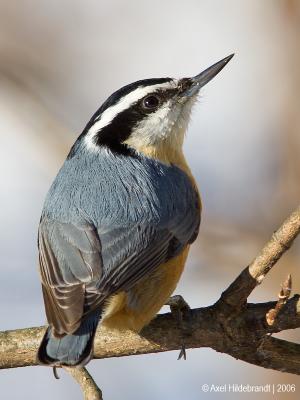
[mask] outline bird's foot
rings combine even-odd
[[[187,325],[186,325],[184,320],[188,320],[186,321],[189,322],[191,315],[191,310],[188,304],[181,295],[175,295],[170,297],[166,304],[170,306],[171,312],[177,323],[181,333],[181,337],[182,341],[181,348],[178,358],[178,360],[182,359],[186,360],[186,352],[185,337],[189,335],[190,333]]]

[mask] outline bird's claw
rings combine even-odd
[[[172,314],[176,321],[181,332],[182,338],[182,343],[180,352],[178,358],[178,360],[182,359],[186,360],[186,349],[184,337],[188,334],[189,334],[189,330],[187,328],[184,323],[183,317],[190,317],[190,308],[188,304],[181,295],[176,295],[171,297],[170,297],[166,304],[170,306],[170,309]]]
[[[183,341],[181,347],[177,360],[179,360],[183,358],[185,361],[186,359],[186,349],[185,344]]]
[[[57,366],[53,366],[52,369],[53,367],[53,374],[56,380],[57,378],[59,381],[60,378],[57,371]]]

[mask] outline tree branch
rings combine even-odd
[[[102,393],[98,386],[96,384],[92,377],[89,373],[85,367],[79,367],[73,368],[67,367],[63,367],[77,382],[81,388],[82,391],[84,395],[84,400],[102,400]]]
[[[278,315],[286,303],[288,299],[290,296],[292,288],[292,282],[291,275],[289,274],[285,282],[282,284],[281,289],[278,295],[278,300],[275,306],[275,308],[270,309],[266,315],[266,320],[269,326],[274,325],[277,319]]]
[[[186,348],[210,347],[220,352],[224,352],[242,360],[263,366],[263,360],[256,360],[252,350],[256,347],[261,352],[264,347],[263,338],[267,334],[300,327],[300,307],[299,296],[295,295],[287,303],[278,319],[278,323],[274,326],[268,326],[265,320],[266,314],[277,302],[271,302],[256,304],[248,304],[241,314],[232,319],[228,322],[227,331],[224,331],[223,323],[219,317],[219,311],[213,306],[191,310],[190,336],[186,338]],[[140,335],[130,331],[123,332],[115,331],[109,331],[101,327],[97,330],[94,347],[94,358],[98,359],[161,352],[181,349],[182,338],[176,322],[170,313],[159,315],[144,329]],[[36,353],[46,327],[37,327],[4,332],[0,332],[0,368],[12,368],[37,365]],[[300,344],[297,354],[300,360]],[[273,368],[271,364],[267,368]]]
[[[287,372],[300,375],[300,345],[272,337],[271,334],[288,329],[300,328],[300,295],[295,295],[288,301],[289,293],[285,291],[284,300],[255,304],[247,304],[247,298],[254,288],[263,281],[264,277],[278,260],[290,246],[300,231],[300,206],[283,224],[273,235],[271,239],[254,260],[235,280],[222,294],[219,300],[212,306],[191,310],[191,317],[189,326],[190,334],[185,340],[186,348],[208,347],[252,364],[275,370]],[[116,357],[160,352],[181,349],[182,341],[182,336],[171,314],[167,313],[156,317],[143,331],[140,335],[130,331],[123,332],[115,331],[109,331],[100,326],[97,331],[94,346],[94,358]],[[45,327],[39,327],[0,332],[0,368],[11,368],[37,365],[36,354],[41,340],[45,331]],[[81,386],[87,399],[101,399],[101,392],[86,370],[82,368],[66,368]],[[270,310],[277,310],[272,319],[272,323],[267,319],[270,314]],[[289,281],[282,286],[288,291]]]
[[[300,205],[284,222],[278,230],[273,234],[271,238],[252,262],[249,266],[245,268],[229,287],[223,292],[219,300],[220,307],[225,307],[226,303],[229,307],[229,312],[232,312],[232,308],[240,309],[244,305],[252,291],[257,285],[261,284],[266,275],[281,257],[290,247],[300,231]]]

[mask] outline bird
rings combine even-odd
[[[233,53],[192,78],[154,78],[139,80],[123,87],[112,94],[97,110],[71,148],[69,153],[46,195],[38,230],[39,269],[48,327],[39,347],[37,357],[39,364],[53,366],[85,366],[92,358],[95,333],[98,324],[111,330],[140,332],[155,316],[173,293],[185,266],[190,246],[196,240],[199,230],[202,205],[197,185],[183,153],[183,144],[192,109],[197,100],[200,89],[219,73],[232,58]]]

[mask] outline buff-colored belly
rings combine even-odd
[[[179,279],[182,273],[189,250],[188,245],[181,254],[162,265],[155,271],[137,284],[127,293],[123,292],[119,293],[111,298],[105,310],[102,325],[108,329],[129,330],[139,331],[152,320],[171,295],[175,289]]]

